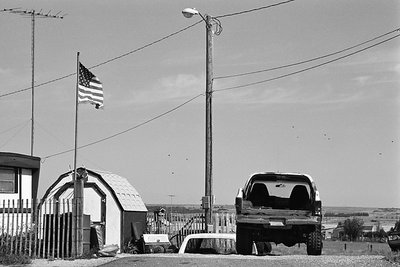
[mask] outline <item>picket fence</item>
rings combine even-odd
[[[161,217],[158,216],[153,213],[147,213],[147,232],[155,234],[167,234],[172,244],[179,248],[185,236],[192,234],[205,232],[205,225],[204,214],[196,213],[196,214],[168,213]],[[236,217],[234,213],[214,213],[212,217],[212,225],[209,226],[209,232],[218,233],[236,233]]]
[[[47,201],[35,199],[31,200],[26,199],[24,200],[0,200],[0,249],[4,252],[11,254],[27,255],[32,258],[65,259],[70,259],[72,254],[72,230],[73,215],[72,210],[77,207],[76,201],[72,199],[62,199],[58,201],[52,199]],[[167,234],[173,244],[179,247],[183,240],[188,234],[205,232],[205,227],[204,214],[185,214],[177,213],[167,214],[161,218],[155,218],[154,213],[147,213],[147,233],[152,233]],[[222,233],[233,233],[236,231],[235,226],[235,214],[231,213],[214,213],[212,223],[209,227],[209,232]]]
[[[58,201],[53,200],[45,201],[35,199],[33,200],[6,200],[0,201],[0,244],[2,250],[10,254],[14,254],[27,255],[32,258],[42,258],[63,259],[71,257],[72,243],[72,211],[73,207],[77,202],[70,199],[65,199]]]

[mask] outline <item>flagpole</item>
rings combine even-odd
[[[84,190],[84,179],[87,179],[87,173],[78,173],[77,165],[78,133],[78,110],[79,102],[89,102],[98,106],[103,106],[103,94],[101,82],[87,69],[80,63],[79,57],[80,53],[77,51],[77,66],[76,89],[75,116],[75,134],[74,157],[74,169],[72,177],[74,188],[73,208],[72,212],[73,216],[72,223],[73,223],[72,230],[72,241],[73,245],[72,252],[72,258],[82,256],[84,251],[83,244],[83,224]]]
[[[74,149],[74,171],[72,176],[74,187],[74,193],[72,215],[72,251],[71,251],[73,259],[77,256],[78,248],[77,244],[78,236],[77,232],[78,228],[78,218],[77,207],[78,209],[77,200],[78,187],[77,178],[77,153],[78,119],[78,94],[79,86],[78,88],[79,80],[79,52],[77,52],[77,64],[76,87],[75,110],[75,133],[74,140],[75,138]]]

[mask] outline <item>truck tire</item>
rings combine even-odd
[[[247,255],[252,255],[253,241],[251,237],[251,230],[248,229],[239,224],[237,225],[236,234],[236,250],[238,254]]]
[[[315,231],[311,232],[308,236],[307,245],[307,254],[310,255],[321,255],[322,251],[323,244],[322,243],[322,239],[321,226],[316,226],[316,227]]]

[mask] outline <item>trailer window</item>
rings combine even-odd
[[[13,168],[8,168],[0,167],[0,193],[17,193],[17,169]]]

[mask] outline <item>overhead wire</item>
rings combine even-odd
[[[122,131],[110,136],[96,141],[79,147],[79,149],[99,143],[115,137],[144,125],[165,115],[176,110],[186,104],[201,96],[205,94],[199,94],[178,106],[153,118],[126,130]],[[188,29],[202,22],[201,20],[180,30],[155,41],[139,48],[126,53],[116,57],[93,66],[88,69],[92,69],[111,62],[141,50],[154,44],[162,41],[170,37]],[[256,11],[288,3],[295,0],[290,0],[279,3],[243,11],[214,17],[212,18],[219,22],[218,18],[228,17],[242,14]],[[62,77],[37,85],[36,87],[54,82],[71,76],[75,75],[75,73],[71,73]],[[59,155],[73,151],[73,148],[65,151],[54,154],[44,157],[44,159],[50,158]],[[6,94],[7,95],[31,89],[27,88],[15,92]],[[0,95],[1,98],[4,95]]]
[[[124,57],[153,45],[171,37],[189,29],[202,22],[202,20],[200,20],[182,29],[165,36],[157,40],[147,44],[134,50],[128,52],[105,61],[87,68],[92,69],[106,64]],[[277,6],[291,2],[296,0],[290,0],[282,2],[252,9],[223,15],[216,16],[212,17],[216,19],[227,17],[239,15],[252,12]],[[77,74],[75,72],[41,83],[35,85],[36,88],[68,78]],[[0,94],[0,98],[20,93],[27,91],[31,89],[31,87],[21,89],[3,94]]]
[[[0,136],[1,135],[5,133],[10,131],[19,127],[23,124],[24,125],[31,121],[31,119],[29,119],[25,121],[14,126],[0,132]]]
[[[296,1],[294,0],[287,0],[289,1],[285,1],[274,4],[269,5],[260,7],[247,10],[237,12],[233,13],[216,16],[213,17],[217,18],[222,18],[234,16],[252,12],[277,6],[285,4]]]
[[[230,78],[244,76],[266,72],[277,70],[290,67],[301,65],[307,63],[336,55],[348,51],[376,40],[386,36],[394,33],[395,32],[399,32],[400,28],[398,28],[386,33],[385,33],[373,38],[363,42],[346,48],[341,50],[324,55],[305,60],[280,66],[264,69],[254,71],[235,74],[220,76],[214,77],[214,80]]]
[[[20,133],[26,126],[30,120],[26,122],[22,125],[23,126],[19,128],[18,131],[15,132],[7,141],[0,145],[0,149],[4,147],[6,145]]]
[[[131,127],[127,129],[116,133],[112,135],[84,145],[78,147],[77,149],[81,149],[90,146],[94,145],[107,140],[111,139],[128,132],[145,125],[168,114],[179,109],[185,105],[193,101],[199,97],[204,95],[203,93],[195,96],[178,105],[173,108],[166,111],[156,116],[141,123]],[[74,151],[74,149],[71,149],[60,152],[43,157],[46,159],[63,154]]]
[[[218,89],[212,91],[217,92],[231,90],[247,87],[264,83],[273,81],[284,78],[317,68],[331,63],[357,54],[374,47],[387,42],[396,38],[400,36],[400,34],[398,34],[392,37],[391,37],[379,42],[364,48],[333,59],[313,66],[289,73],[275,77],[254,82],[236,86],[229,87]]]
[[[400,36],[400,34],[397,35],[370,46],[345,55],[314,66],[269,79],[237,86],[213,90],[216,91],[222,91],[231,90],[267,82],[279,79],[293,75],[313,69],[339,60],[361,52],[373,47],[391,40]],[[111,139],[128,132],[147,124],[172,112],[191,102],[204,94],[200,94],[171,109],[152,118],[141,123],[112,135],[78,147],[80,149],[97,144],[104,141]],[[129,55],[144,49],[155,44],[182,32],[202,22],[202,20],[182,29],[141,47],[105,61],[88,68],[91,69],[101,66]],[[349,48],[323,56],[279,67],[273,68],[274,70],[302,64],[306,63],[344,52],[387,35],[394,32],[393,30],[392,32],[384,34],[375,38]],[[266,6],[219,16],[215,16],[214,18],[221,18],[239,15],[260,10],[265,9],[295,1],[295,0],[286,1]],[[253,72],[251,72],[217,77],[213,79],[220,79],[247,75],[273,70],[271,69],[266,69]],[[36,87],[42,86],[51,83],[70,77],[77,73],[72,73],[58,78],[36,85]],[[73,151],[75,149],[71,149],[45,156],[44,159],[50,158]],[[22,92],[31,89],[31,87],[0,95],[0,98],[6,96]]]
[[[152,42],[141,47],[126,53],[103,62],[93,66],[88,69],[92,69],[106,64],[124,57],[144,49],[155,44],[167,39],[182,32],[187,30],[197,25],[198,24],[203,22],[203,20],[200,20],[182,29],[168,35],[167,35],[164,37]]]
[[[250,86],[268,82],[284,78],[293,75],[301,73],[309,70],[317,68],[342,59],[359,53],[389,41],[400,36],[400,33],[394,36],[364,48],[342,56],[319,64],[306,68],[293,72],[272,78],[242,85],[214,90],[214,92],[224,91],[236,89]],[[194,97],[175,107],[148,120],[144,122],[112,135],[98,140],[79,147],[77,148],[79,149],[94,145],[107,140],[111,139],[128,132],[140,127],[151,122],[172,112],[178,109],[199,97],[205,94],[199,94]],[[75,149],[70,149],[47,156],[43,158],[46,159],[53,157],[73,151]],[[388,33],[381,36],[382,37],[390,33]],[[373,39],[377,39],[377,37]]]
[[[342,56],[310,67],[293,72],[276,77],[260,81],[237,86],[219,89],[214,90],[214,92],[224,91],[236,89],[250,86],[272,81],[287,77],[293,75],[317,68],[339,60],[359,53],[389,41],[400,36],[400,33],[394,36],[364,48]],[[84,148],[113,138],[133,130],[151,122],[172,112],[180,108],[190,102],[201,96],[204,96],[204,94],[198,94],[198,95],[173,108],[150,119],[144,122],[112,135],[87,144],[82,146],[78,147],[78,149]],[[46,159],[73,151],[75,149],[71,149],[61,152],[57,153],[43,157]]]
[[[184,28],[174,32],[154,41],[135,49],[123,54],[107,60],[90,67],[88,67],[88,69],[92,69],[106,64],[122,58],[151,46],[167,39],[191,28],[202,22],[202,20],[200,20]],[[35,88],[39,87],[55,82],[62,80],[69,77],[77,75],[76,74],[76,72],[75,72],[41,83],[35,85]],[[0,98],[12,95],[26,91],[31,90],[32,87],[29,87],[21,89],[7,93],[5,93],[0,95]]]

